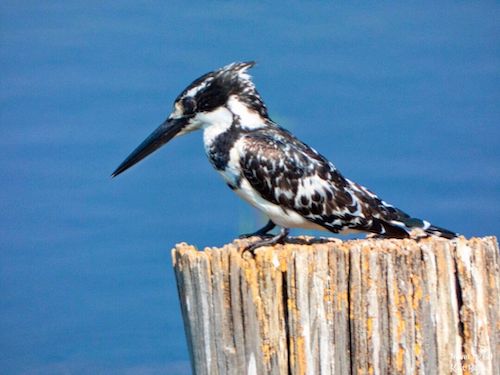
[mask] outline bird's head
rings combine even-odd
[[[254,61],[243,63],[233,63],[212,72],[207,73],[194,81],[177,97],[174,103],[173,110],[166,120],[137,147],[120,165],[113,173],[113,177],[125,171],[168,142],[175,137],[189,133],[196,130],[219,124],[231,124],[237,116],[240,121],[244,118],[243,124],[249,128],[259,126],[268,118],[267,110],[256,89],[247,70],[255,65]]]

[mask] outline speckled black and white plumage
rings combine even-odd
[[[116,175],[137,162],[173,137],[203,128],[205,150],[212,165],[222,176],[230,188],[242,198],[264,213],[270,220],[264,232],[273,227],[273,223],[286,229],[274,239],[281,240],[288,234],[288,228],[324,229],[336,233],[359,231],[371,233],[386,237],[409,238],[415,228],[423,235],[435,235],[450,239],[456,237],[455,233],[432,225],[426,221],[414,218],[382,200],[366,188],[342,176],[335,166],[315,150],[294,137],[291,133],[277,125],[269,118],[267,109],[246,71],[255,63],[234,63],[198,78],[176,98],[174,110],[167,121],[133,152],[117,170]],[[273,243],[269,240],[262,243]]]
[[[351,230],[364,231],[390,237],[402,238],[409,237],[409,231],[416,227],[421,228],[430,233],[452,239],[454,234],[446,230],[432,226],[425,221],[413,218],[383,201],[366,188],[343,177],[331,162],[316,151],[300,141],[287,131],[269,121],[268,126],[250,131],[242,130],[240,126],[235,125],[217,137],[210,148],[209,157],[216,169],[228,177],[230,187],[255,206],[261,209],[276,223],[284,226],[313,228],[317,226],[335,233],[344,232]],[[280,207],[277,211],[278,218],[274,211],[261,206],[257,200],[251,198],[256,194],[264,200]],[[289,217],[295,213],[309,222],[294,220]],[[237,157],[232,160],[229,155],[231,150]],[[225,159],[225,164],[218,162]],[[230,173],[232,169],[238,173]]]
[[[286,211],[293,211],[313,223],[335,233],[353,230],[370,232],[390,237],[403,238],[409,236],[409,231],[415,227],[422,228],[434,234],[454,237],[453,233],[432,226],[424,221],[413,218],[383,201],[367,189],[343,177],[331,162],[281,128],[276,127],[269,131],[257,131],[247,135],[243,139],[244,146],[240,158],[242,174],[252,187],[266,200],[278,205]]]

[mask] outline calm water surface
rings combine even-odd
[[[492,3],[434,5],[332,6],[325,2],[266,5],[261,3],[131,2],[29,2],[3,1],[0,6],[0,184],[0,370],[1,374],[190,373],[170,257],[170,248],[183,240],[199,246],[225,244],[239,233],[257,228],[264,220],[229,191],[204,158],[200,133],[178,139],[114,181],[108,177],[121,160],[166,117],[177,94],[198,75],[236,60],[258,60],[252,73],[274,119],[331,159],[345,175],[367,186],[406,211],[469,236],[500,233],[500,42],[500,6]]]

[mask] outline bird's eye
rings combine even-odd
[[[193,114],[196,108],[196,101],[191,97],[186,97],[184,98],[183,98],[181,103],[182,105],[184,114]]]

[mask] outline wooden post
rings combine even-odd
[[[495,237],[449,240],[433,238],[419,240],[389,240],[372,239],[351,241],[298,239],[293,243],[258,249],[255,258],[240,252],[248,240],[239,240],[220,249],[208,248],[201,252],[186,243],[177,245],[172,254],[192,366],[194,374],[493,374],[500,374],[500,268],[498,244]]]

